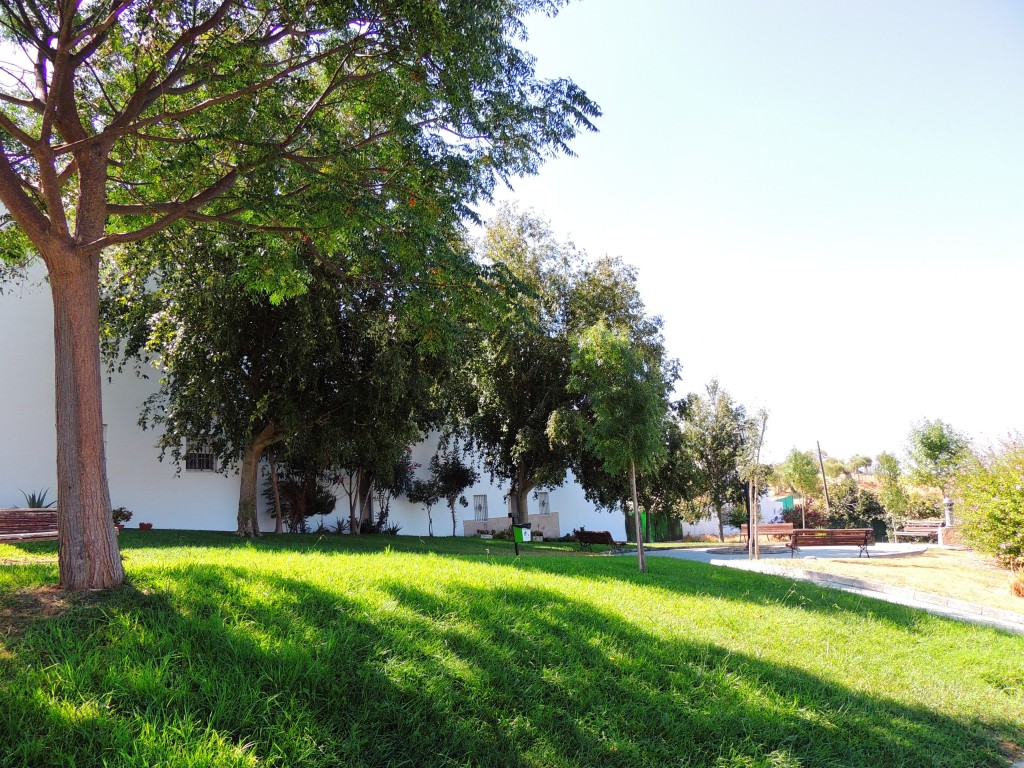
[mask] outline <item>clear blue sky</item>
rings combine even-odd
[[[912,421],[940,417],[985,443],[1024,426],[1024,2],[734,1],[678,2],[585,0],[569,4],[557,17],[533,19],[528,44],[543,76],[570,76],[604,109],[598,132],[574,143],[578,158],[560,158],[498,196],[534,208],[591,254],[613,253],[638,266],[647,307],[664,317],[669,350],[683,362],[682,392],[701,390],[712,376],[747,406],[769,408],[767,458],[777,460],[791,448],[821,446],[836,457],[901,449]]]

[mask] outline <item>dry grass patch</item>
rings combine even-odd
[[[28,625],[37,621],[54,618],[66,612],[70,604],[69,594],[55,586],[42,586],[4,595],[0,605],[0,637],[8,637],[22,633]]]
[[[967,551],[936,549],[929,549],[925,554],[913,557],[857,559],[814,559],[772,560],[774,564],[869,580],[957,599],[996,608],[1024,613],[1024,599],[1013,594],[1011,587],[1014,578],[1012,573],[998,566],[992,559]]]

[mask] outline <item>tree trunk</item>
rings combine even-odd
[[[359,510],[359,516],[358,527],[362,530],[363,523],[372,524],[373,520],[373,475],[372,471],[361,469],[358,476]]]
[[[257,487],[259,462],[265,449],[274,442],[275,426],[270,424],[251,440],[243,451],[240,472],[240,485],[237,520],[237,535],[251,538],[260,537],[260,532],[257,511]]]
[[[60,587],[70,590],[107,589],[120,585],[125,578],[113,521],[106,471],[101,394],[101,374],[99,336],[98,256],[81,257],[69,251],[46,258],[54,310],[58,536]]]
[[[640,510],[638,502],[636,486],[635,463],[631,459],[630,466],[630,477],[635,529],[637,548],[638,568],[641,573],[647,571],[642,528],[640,521]]]
[[[349,535],[357,535],[360,533],[357,515],[358,491],[358,482],[359,472],[348,471],[348,478],[346,487],[346,491],[349,503]]]
[[[271,475],[271,480],[273,492],[275,509],[275,534],[283,534],[283,516],[282,512],[276,464],[273,453],[271,451],[268,455]]]
[[[724,542],[724,526],[721,506],[716,506],[716,513],[718,521],[719,534],[720,542]]]
[[[528,496],[533,487],[529,483],[525,469],[518,468],[516,480],[510,490],[510,502],[513,519],[513,523],[520,525],[524,525],[529,522],[528,501]]]
[[[449,503],[452,518],[453,530],[453,537],[457,536],[457,531],[456,508],[455,502],[454,500]]]

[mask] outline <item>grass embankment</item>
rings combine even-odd
[[[580,557],[543,544],[544,556],[511,557],[511,543],[455,539],[292,537],[252,545],[224,535],[125,532],[122,537],[131,586],[109,596],[78,598],[54,607],[52,591],[22,589],[56,579],[52,544],[2,548],[0,558],[38,560],[0,568],[0,604],[13,631],[0,648],[0,765],[223,766],[743,766],[1003,766],[1024,747],[1024,638],[806,584],[687,562],[651,558],[649,575],[638,575],[632,557]],[[42,604],[59,614],[35,619],[25,611]]]

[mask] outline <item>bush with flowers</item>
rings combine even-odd
[[[1024,568],[1024,441],[1019,434],[1005,439],[999,445],[969,457],[962,464],[955,481],[955,515],[962,523],[963,534],[967,542],[978,551],[993,555],[1010,568]]]

